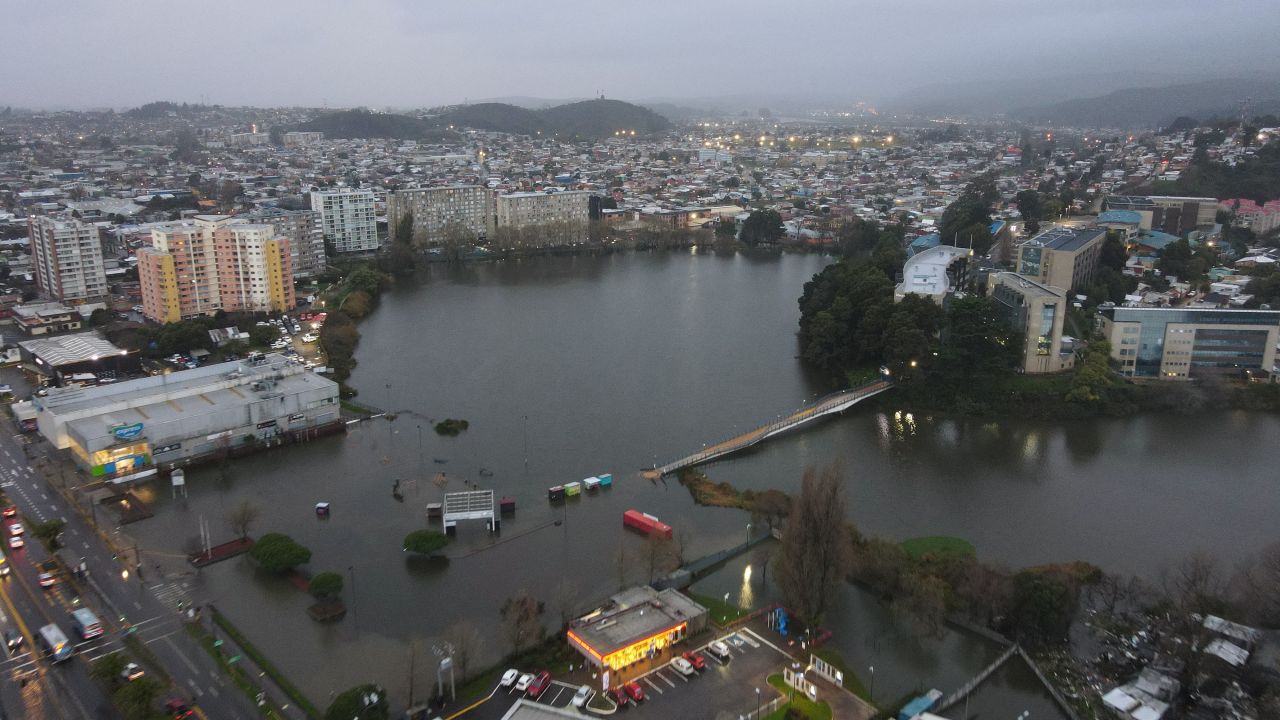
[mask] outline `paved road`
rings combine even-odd
[[[161,582],[148,583],[147,572],[131,568],[126,578],[121,571],[125,569],[95,530],[44,480],[35,462],[30,462],[12,423],[6,421],[0,424],[0,483],[22,514],[37,522],[59,517],[67,522],[62,538],[68,554],[80,557],[86,572],[82,579],[64,578],[69,590],[96,611],[108,629],[108,638],[85,650],[76,663],[63,663],[46,674],[66,686],[65,698],[74,705],[54,717],[77,718],[115,717],[100,708],[105,699],[88,678],[87,660],[119,647],[127,623],[149,648],[184,695],[198,702],[201,717],[217,720],[250,720],[262,714],[224,675],[213,659],[183,630],[177,608],[162,601],[156,594],[172,599],[169,586]],[[17,581],[7,593],[22,617],[38,621],[41,616],[57,622],[65,632],[70,632],[63,592],[45,594],[34,582],[36,570],[16,554],[13,559]],[[27,547],[28,559],[43,560],[43,549],[33,540]],[[23,601],[14,599],[25,595],[30,602],[23,608]],[[100,512],[97,517],[105,522],[108,514]]]

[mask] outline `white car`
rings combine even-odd
[[[124,668],[121,673],[121,677],[127,681],[133,681],[142,678],[145,674],[142,668],[138,665],[136,663],[130,662]]]
[[[534,678],[532,674],[525,673],[521,675],[515,685],[515,690],[522,693],[527,691],[529,687],[532,683]]]
[[[302,336],[302,341],[305,343],[310,343],[314,342],[318,340],[318,335],[311,333],[307,333]]]
[[[575,708],[583,708],[592,694],[592,688],[588,685],[581,685],[578,689],[572,699],[572,703]]]
[[[12,522],[9,527],[10,534],[13,536],[17,536],[21,535],[25,533],[25,529],[21,522]]]
[[[676,657],[670,662],[671,666],[677,670],[681,674],[687,676],[693,675],[695,671],[691,663],[682,657]]]
[[[503,675],[499,684],[503,687],[511,687],[517,680],[520,674],[517,669],[508,669]]]
[[[723,661],[729,660],[731,654],[727,645],[724,642],[716,641],[707,646],[707,651],[714,656]]]

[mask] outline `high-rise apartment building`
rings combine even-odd
[[[442,243],[450,231],[456,230],[469,233],[478,238],[487,238],[493,230],[493,205],[492,192],[480,186],[448,186],[399,190],[387,195],[387,217],[389,232],[393,234],[406,214],[413,214],[414,242],[421,245],[433,245]]]
[[[1095,274],[1102,245],[1106,237],[1106,229],[1095,227],[1078,228],[1058,227],[1043,232],[1028,240],[1018,247],[1017,264],[1017,273],[1040,283],[1070,291],[1086,286]]]
[[[167,224],[152,230],[152,245],[140,249],[137,254],[144,317],[157,322],[175,322],[184,318],[212,314],[218,311],[281,312],[294,307],[292,261],[288,238],[278,233],[274,224],[254,223],[227,216],[201,215],[189,220]]]
[[[496,196],[495,201],[496,228],[533,229],[542,234],[541,241],[545,244],[563,244],[586,241],[591,192],[585,191],[563,191],[554,193],[534,192],[524,192]]]
[[[285,238],[289,241],[293,278],[298,279],[311,277],[322,273],[326,266],[324,238],[320,223],[320,216],[318,212],[309,210],[285,210],[272,208],[238,216],[250,222],[270,224],[274,227],[277,235]]]
[[[39,215],[28,220],[33,272],[38,287],[42,293],[61,301],[80,301],[104,296],[108,293],[100,239],[96,226],[71,219],[62,219]]]
[[[374,193],[367,190],[327,190],[310,193],[311,209],[319,213],[324,240],[332,245],[337,253],[374,251],[379,247],[376,225]]]

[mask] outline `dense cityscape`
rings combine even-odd
[[[645,717],[1146,720],[1280,718],[1280,500],[1271,470],[1280,432],[1280,87],[1269,81],[1137,84],[1074,94],[1061,90],[998,106],[974,89],[965,104],[934,87],[928,101],[852,90],[624,100],[599,90],[565,101],[523,97],[438,104],[257,106],[177,99],[125,104],[16,101],[0,113],[0,380],[9,429],[0,438],[0,630],[6,640],[0,718],[299,719]]]

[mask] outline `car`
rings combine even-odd
[[[699,653],[691,651],[687,651],[682,654],[682,657],[692,665],[694,669],[700,671],[705,668],[705,658]]]
[[[17,510],[16,506],[10,505],[4,507],[0,514],[1,515],[6,518],[16,517],[18,511]]]
[[[12,536],[9,541],[9,545],[11,549],[19,549],[25,547],[25,542],[22,536]]]
[[[56,584],[56,578],[51,573],[45,572],[41,572],[38,576],[39,585],[43,588],[49,588]]]
[[[637,703],[642,702],[645,698],[644,692],[639,684],[633,681],[623,685],[623,688],[626,694],[633,702]]]
[[[620,686],[609,691],[610,695],[619,708],[625,707],[628,703],[628,698],[625,690]]]
[[[4,637],[6,642],[6,646],[11,653],[21,647],[24,643],[25,638],[17,629],[9,629],[4,632]]]
[[[533,675],[526,673],[521,675],[515,686],[515,690],[522,693],[528,690],[529,687],[533,680]]]
[[[21,522],[14,522],[9,525],[10,536],[17,536],[21,535],[25,533],[25,529]]]
[[[11,568],[7,561],[7,558],[0,554],[0,576],[6,576],[10,574]]]
[[[188,718],[194,717],[194,709],[190,708],[185,701],[178,698],[171,698],[165,702],[165,711],[175,720],[184,720]]]
[[[544,670],[538,673],[528,688],[528,694],[535,699],[541,695],[551,684],[551,675],[548,671]]]
[[[508,669],[503,675],[499,684],[503,687],[511,687],[516,682],[520,675],[519,671],[515,669]]]
[[[678,672],[683,675],[688,676],[693,675],[695,671],[692,663],[682,657],[675,657],[669,664]]]
[[[721,660],[722,661],[729,661],[731,654],[728,647],[723,641],[716,641],[708,645],[706,649],[708,653]]]
[[[575,708],[583,708],[592,694],[592,688],[588,685],[581,685],[575,693],[572,699],[572,703]]]
[[[137,664],[132,662],[128,662],[120,674],[121,678],[127,681],[134,681],[142,678],[145,674],[144,670]]]
[[[311,343],[316,342],[319,338],[317,334],[313,333],[307,333],[302,336],[302,341],[305,343]]]

